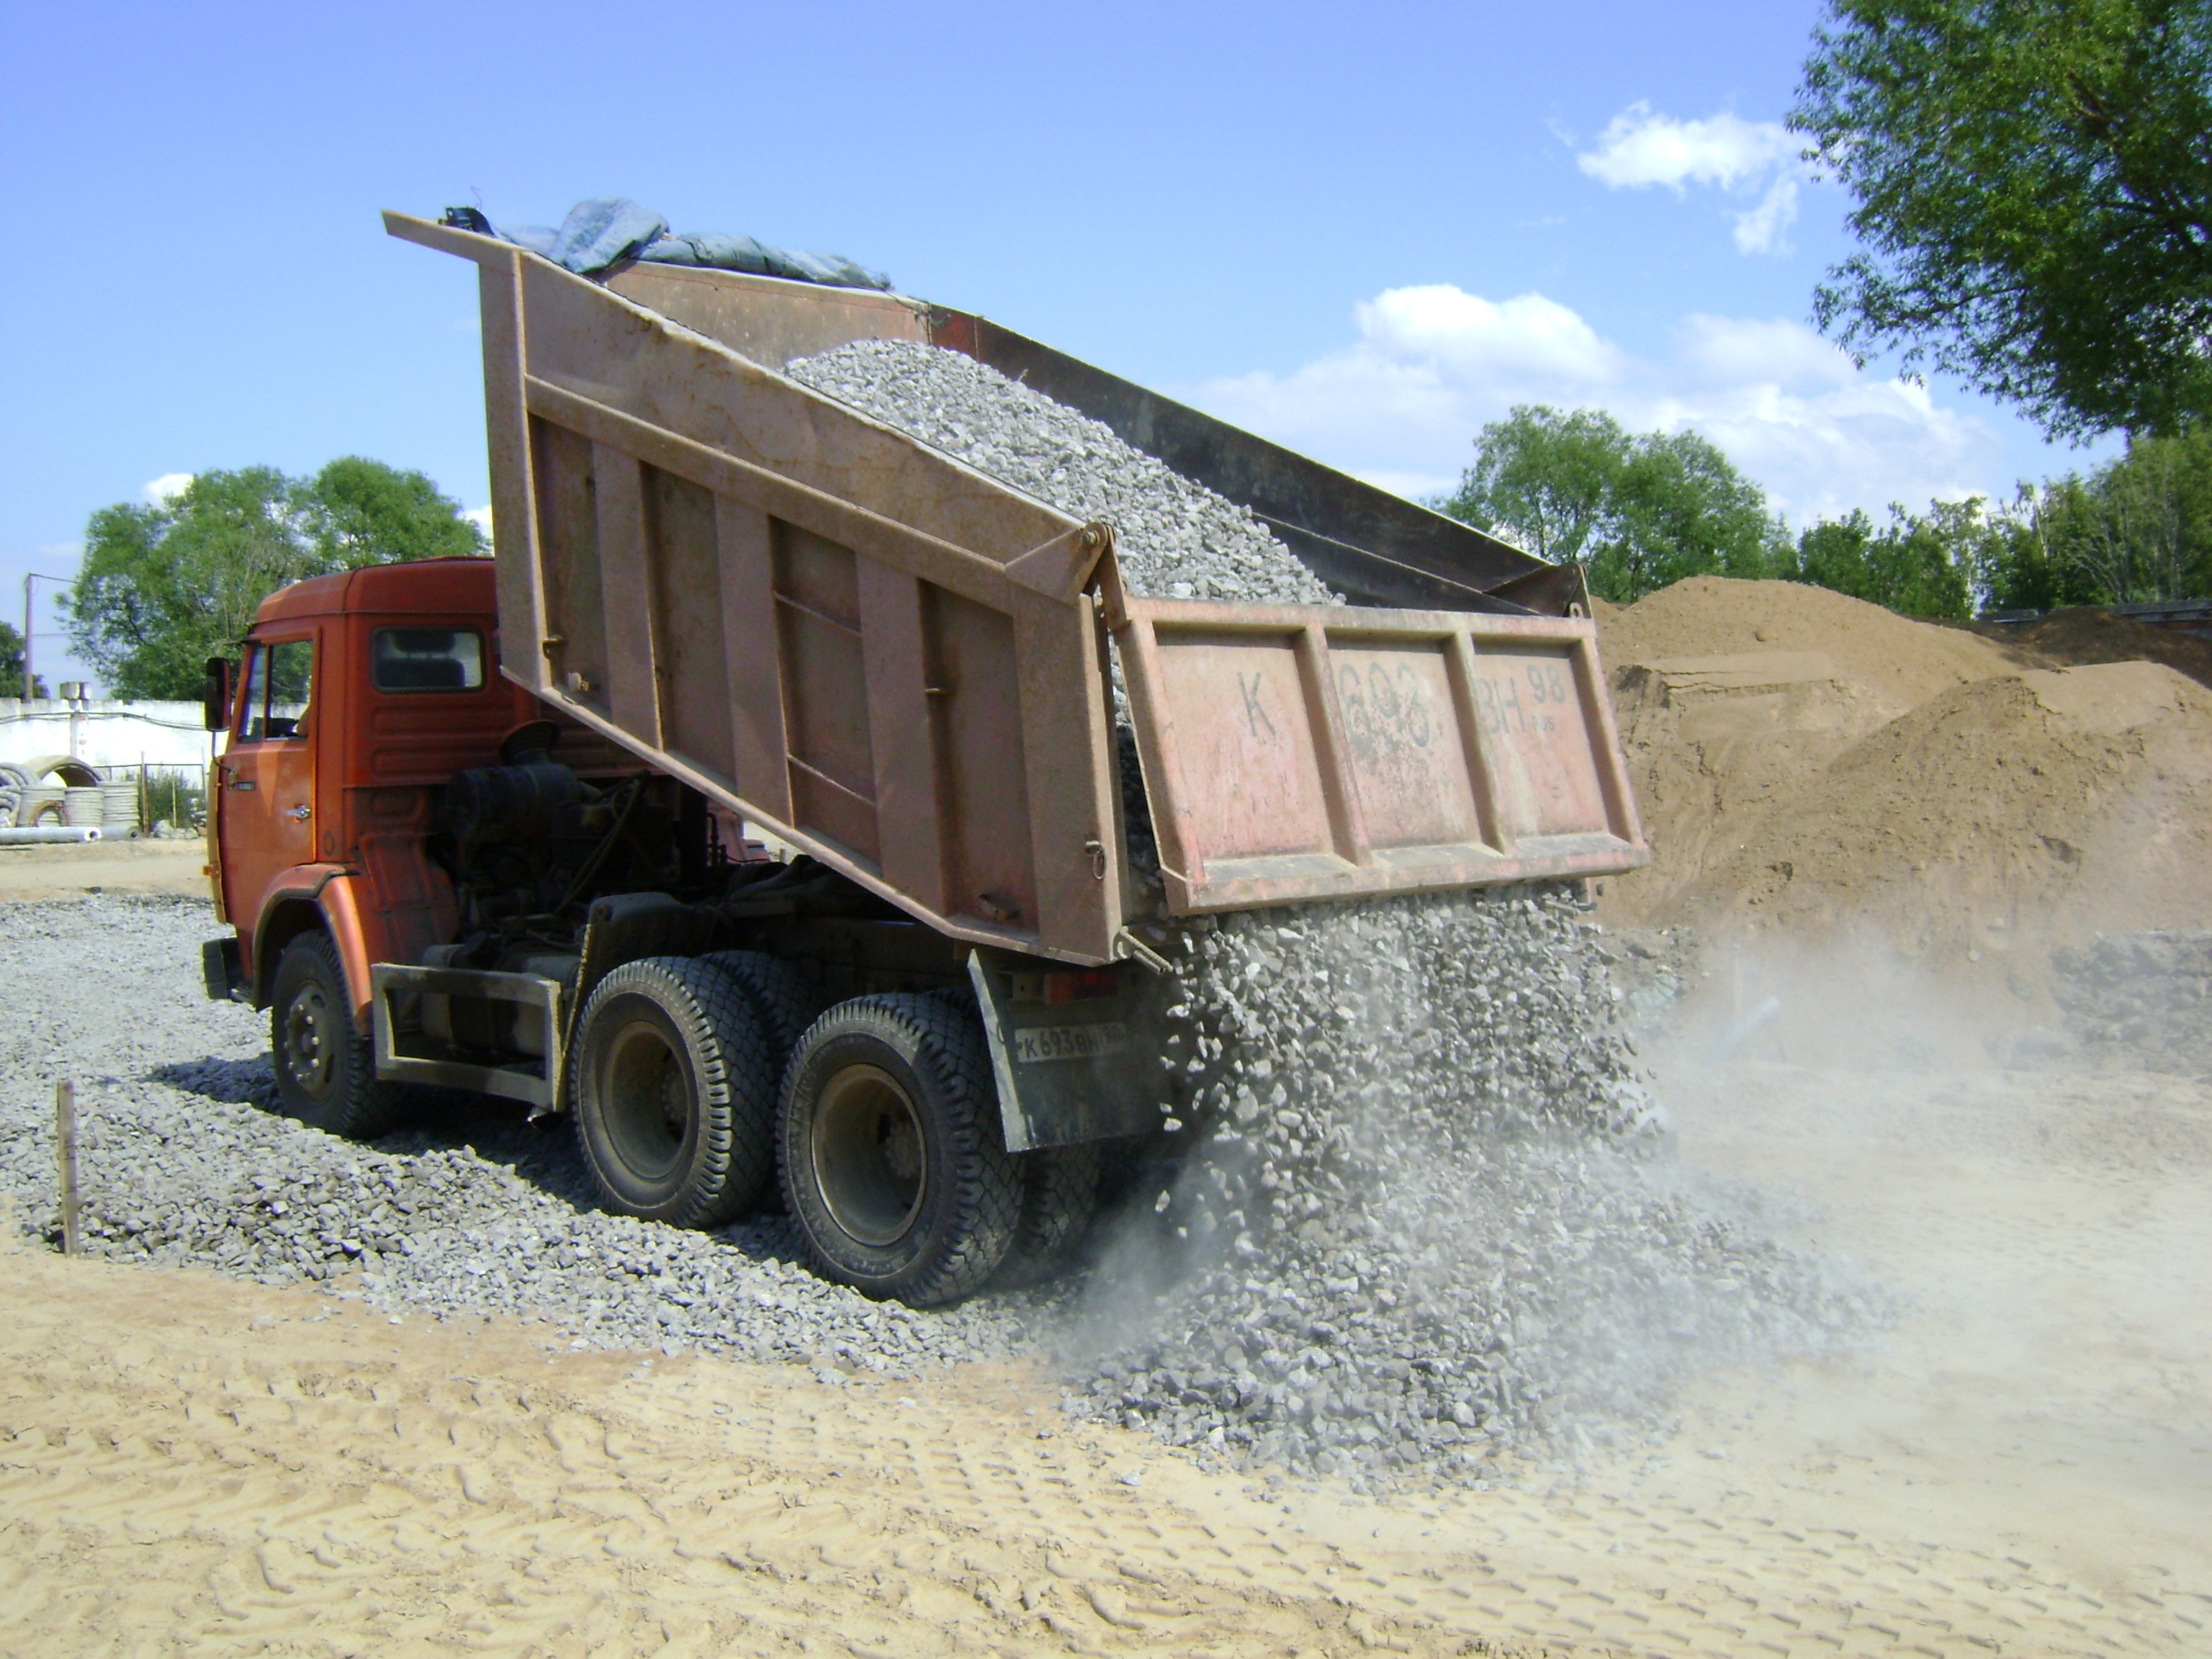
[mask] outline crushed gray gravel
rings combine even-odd
[[[1816,1267],[1673,1194],[1644,1161],[1664,1125],[1630,1054],[1606,959],[1569,888],[1529,888],[1276,908],[1163,926],[1180,987],[1164,1066],[1176,1086],[1170,1111],[1192,1153],[1108,1248],[1085,1292],[1085,1378],[1066,1404],[1238,1462],[1347,1474],[1356,1482],[1495,1475],[1510,1459],[1658,1425],[1669,1385],[1686,1370],[1832,1346],[1875,1316],[1858,1297],[1827,1287]],[[862,342],[790,365],[787,373],[1073,515],[1112,522],[1124,579],[1139,593],[1257,603],[1340,603],[1248,513],[1128,447],[1105,428],[961,355],[910,343]],[[1132,859],[1141,876],[1153,861],[1140,796],[1131,802]]]
[[[1182,477],[1120,439],[1111,429],[963,355],[911,342],[868,339],[787,365],[787,375],[874,416],[1079,520],[1103,521],[1115,527],[1117,559],[1133,591],[1154,597],[1314,604],[1337,603],[1337,596],[1308,572],[1251,513]]]
[[[11,1015],[0,1034],[0,1188],[27,1231],[58,1239],[53,1100],[59,1077],[78,1081],[83,1226],[91,1255],[204,1267],[262,1283],[316,1282],[357,1291],[386,1310],[529,1316],[551,1323],[577,1347],[696,1349],[745,1359],[799,1361],[831,1381],[859,1374],[902,1376],[946,1363],[1002,1357],[1030,1347],[1053,1301],[1048,1293],[1012,1293],[930,1314],[873,1302],[812,1276],[784,1218],[762,1216],[716,1233],[684,1231],[596,1210],[566,1118],[526,1125],[515,1108],[459,1096],[438,1100],[421,1126],[363,1146],[303,1127],[275,1112],[265,1014],[205,1000],[198,979],[198,945],[220,931],[204,901],[95,899],[6,906],[8,951],[0,954],[0,999]]]
[[[2054,998],[2067,1014],[2085,1054],[2097,1064],[2185,1073],[2212,1073],[2212,930],[2102,934],[2083,947],[2054,951]]]
[[[1109,1255],[1085,1293],[1093,1329],[1117,1334],[1089,1356],[1091,1376],[1066,1399],[1071,1413],[1120,1420],[1246,1465],[1278,1463],[1385,1485],[1431,1478],[1498,1479],[1517,1458],[1628,1443],[1664,1429],[1671,1387],[1693,1370],[1834,1348],[1877,1323],[1883,1311],[1865,1296],[1676,1190],[1660,1112],[1619,1037],[1615,994],[1571,893],[1532,886],[1358,906],[1310,906],[1224,916],[1192,929],[1176,963],[1189,1036],[1173,1050],[1195,1153]]]

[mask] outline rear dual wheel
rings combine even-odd
[[[869,1294],[926,1308],[956,1301],[983,1285],[1005,1259],[1020,1219],[1022,1188],[1016,1165],[1005,1149],[985,1036],[973,1012],[943,994],[896,994],[860,998],[836,1006],[806,1031],[785,1076],[778,1132],[785,1200],[819,1273]]]
[[[866,997],[835,1007],[805,1033],[784,1077],[779,1135],[784,1199],[820,1273],[867,1293],[927,1308],[957,1301],[990,1282],[1015,1286],[1043,1279],[1087,1226],[1095,1204],[1098,1155],[1092,1146],[1007,1153],[987,1041],[975,1011],[963,998],[941,993]]]
[[[636,960],[611,970],[592,991],[580,1019],[570,1075],[574,1121],[581,1152],[607,1206],[621,1212],[679,1226],[712,1228],[735,1219],[760,1200],[774,1170],[775,1074],[772,1045],[742,988],[728,973],[702,960],[664,957]]]
[[[808,994],[787,964],[749,952],[698,958],[650,957],[613,970],[595,988],[580,1017],[571,1076],[577,1136],[609,1207],[644,1218],[700,1228],[724,1224],[760,1201],[779,1166],[781,1194],[818,1273],[869,1294],[927,1308],[957,1301],[989,1282],[1024,1284],[1041,1277],[1083,1231],[1095,1203],[1097,1157],[1089,1146],[1008,1154],[986,1039],[973,1006],[949,994],[880,995],[843,1003],[800,1030]]]

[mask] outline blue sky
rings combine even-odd
[[[2011,486],[2087,460],[1960,389],[1856,374],[1806,326],[1813,283],[1848,246],[1838,191],[1804,178],[1779,132],[1818,5],[1558,0],[1550,4],[814,7],[727,5],[43,6],[0,0],[0,253],[9,271],[0,441],[0,605],[19,614],[23,571],[71,572],[87,514],[168,476],[262,462],[302,472],[348,452],[424,470],[471,507],[487,501],[471,272],[380,233],[376,212],[480,200],[496,220],[554,221],[584,195],[629,194],[676,223],[850,254],[914,292],[982,313],[1362,474],[1415,493],[1450,481],[1480,425],[1516,399],[1604,404],[1637,428],[1694,426],[1723,444],[1792,517]],[[40,663],[64,673],[64,649],[41,606]]]

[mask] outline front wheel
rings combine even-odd
[[[309,1127],[355,1139],[373,1139],[398,1126],[410,1099],[406,1085],[375,1078],[371,1043],[354,1026],[351,1000],[335,945],[328,934],[318,929],[295,937],[280,955],[273,981],[271,1044],[277,1096],[282,1110]]]
[[[941,996],[901,994],[862,998],[836,1006],[806,1031],[786,1073],[779,1121],[780,1163],[787,1204],[821,1273],[871,1295],[925,1308],[954,1302],[979,1288],[1004,1260],[1022,1215],[1022,1184],[1004,1145],[986,1041],[973,1012]]]

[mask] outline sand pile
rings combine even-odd
[[[1963,628],[2007,649],[2036,659],[2038,666],[2061,667],[2132,660],[2161,663],[2209,687],[2212,687],[2212,638],[2172,628],[2154,625],[2100,608],[2078,607],[2053,611],[2033,622],[2014,624],[1972,623]]]
[[[2162,665],[2124,663],[1998,677],[1955,687],[1854,744],[1777,810],[1742,827],[1735,848],[1720,849],[1681,894],[1683,906],[1702,915],[1800,927],[1869,916],[1912,954],[1950,957],[2165,925],[2204,926],[2212,910],[2212,694]]]
[[[2142,660],[2050,670],[2045,652],[1895,616],[1870,605],[1803,586],[1698,578],[1599,617],[1655,867],[1607,884],[1601,914],[1620,924],[1690,924],[1724,936],[1766,932],[1830,935],[1868,923],[1905,956],[2008,985],[2028,1013],[2051,1016],[2050,950],[2105,933],[2212,924],[2212,694],[2176,669]],[[2070,649],[2093,653],[2112,631],[2075,629]]]
[[[2047,665],[1997,640],[1907,618],[1875,605],[1805,584],[1699,576],[1654,592],[1628,607],[1595,602],[1606,660],[1612,666],[1737,655],[1812,652],[1828,659],[1838,683],[1850,686],[1889,719],[1949,686],[2028,666]]]
[[[1602,654],[1612,673],[1618,715],[1655,866],[1607,886],[1603,913],[1611,923],[1653,926],[1686,920],[1683,890],[1741,842],[1743,824],[1813,783],[1854,744],[1945,690],[2037,664],[1997,642],[1899,617],[1881,607],[1803,584],[1698,577],[1654,593],[1627,608],[1597,605]]]

